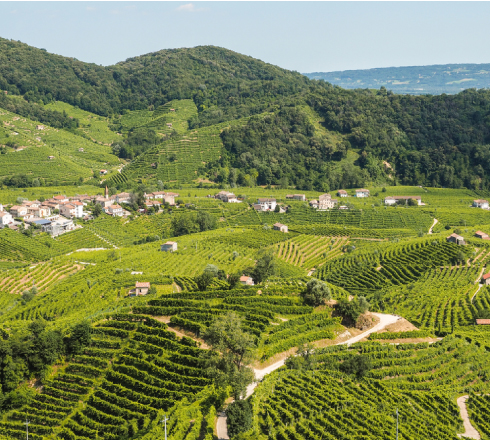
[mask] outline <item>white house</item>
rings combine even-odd
[[[326,193],[327,194],[320,195],[319,198],[318,208],[321,209],[330,209],[334,207],[338,203],[336,199],[332,199],[330,194]]]
[[[10,214],[14,217],[23,217],[27,215],[28,213],[28,208],[25,206],[21,206],[15,205],[10,208]]]
[[[261,207],[261,210],[264,211],[275,210],[276,206],[276,199],[272,198],[260,198],[258,199],[258,203]]]
[[[122,207],[120,205],[114,204],[116,205],[111,205],[107,207],[107,210],[110,215],[115,216],[122,216],[124,215],[124,211]]]
[[[173,252],[177,251],[178,247],[178,246],[177,242],[169,241],[167,241],[167,242],[161,245],[161,251],[168,252]]]
[[[151,287],[150,282],[136,282],[135,287],[135,292],[136,296],[149,294],[148,293],[150,288]]]
[[[286,194],[286,199],[290,200],[305,201],[306,201],[306,197],[305,194],[288,194],[287,196]]]
[[[13,221],[13,218],[11,214],[5,211],[1,211],[0,214],[0,225],[2,228],[4,227]]]
[[[251,277],[247,276],[241,276],[240,279],[240,283],[243,285],[254,285],[253,279]]]
[[[226,203],[238,203],[240,202],[237,198],[235,194],[227,191],[220,191],[219,193],[215,195],[215,198],[220,200]]]
[[[319,204],[318,200],[310,200],[309,202],[309,206],[313,208],[318,209],[319,205]]]
[[[369,190],[365,189],[358,189],[356,190],[355,191],[355,197],[360,198],[365,198],[370,196],[370,194]]]
[[[473,205],[471,206],[483,209],[489,209],[489,203],[487,200],[479,199],[473,201]]]
[[[338,196],[341,197],[348,197],[348,194],[346,190],[339,190],[337,193]]]
[[[273,229],[282,232],[287,233],[288,231],[288,226],[280,223],[276,223],[273,225]]]
[[[419,196],[387,196],[384,201],[385,205],[394,205],[399,201],[404,201],[406,205],[407,204],[409,199],[411,199],[417,202],[417,205],[422,205],[421,197]]]

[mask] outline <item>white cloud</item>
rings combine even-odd
[[[190,12],[195,12],[203,10],[203,8],[198,8],[196,9],[194,4],[193,3],[189,3],[180,6],[176,8],[177,11]]]

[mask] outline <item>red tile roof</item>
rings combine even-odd
[[[490,273],[486,273],[488,274],[484,274],[482,278],[485,280],[489,278],[490,278]]]
[[[490,325],[490,319],[476,319],[476,324],[479,325]]]
[[[150,288],[150,282],[136,282],[136,283],[135,287],[138,288]]]

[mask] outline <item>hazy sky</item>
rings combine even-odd
[[[285,68],[302,72],[327,71],[381,67],[454,63],[490,63],[488,44],[490,40],[490,2],[191,2],[0,2],[0,37],[18,40],[54,53],[74,57],[84,61],[107,65],[135,56],[167,48],[190,47],[200,45],[215,45],[227,48]]]

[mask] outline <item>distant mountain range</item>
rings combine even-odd
[[[352,70],[329,72],[322,72],[304,73],[308,78],[313,79],[324,80],[330,83],[347,89],[368,88],[378,89],[383,86],[396,93],[407,94],[454,94],[469,88],[490,88],[490,64],[447,64],[443,65],[380,68],[361,70]]]

